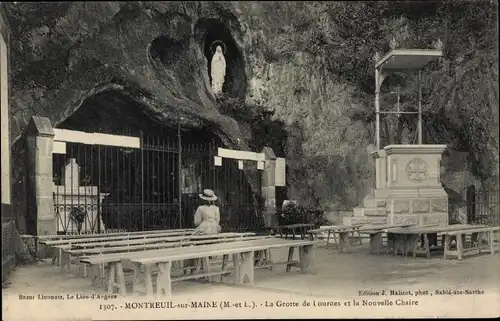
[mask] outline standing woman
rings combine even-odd
[[[219,224],[220,220],[220,214],[219,207],[213,203],[217,200],[217,197],[213,191],[209,189],[205,189],[202,194],[199,194],[199,196],[204,202],[204,204],[199,206],[196,211],[194,215],[194,223],[196,227],[195,232],[194,230],[193,235],[205,235],[218,234],[221,232],[221,228]]]

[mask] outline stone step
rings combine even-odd
[[[381,208],[364,208],[363,211],[363,216],[381,216],[386,217],[387,215],[387,211],[385,207]]]
[[[381,216],[386,217],[387,215],[387,211],[385,207],[377,208],[365,208],[359,207],[353,209],[353,216],[356,217],[375,216]]]
[[[386,207],[386,200],[384,199],[368,197],[366,197],[363,201],[363,207],[368,208],[373,208]]]
[[[363,217],[363,208],[357,207],[359,208],[353,208],[353,216],[356,217]]]
[[[386,224],[386,217],[356,217],[352,216],[354,217],[344,217],[343,220],[343,224],[347,225],[358,224],[367,224],[365,225],[374,224]]]

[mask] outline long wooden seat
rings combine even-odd
[[[314,227],[314,224],[310,223],[295,223],[297,224],[293,224],[277,226],[276,228],[280,236],[281,237],[285,236],[285,239],[288,238],[288,233],[291,232],[292,234],[292,239],[296,239],[296,231],[298,231],[299,236],[300,234],[301,239],[306,239],[306,231],[310,228]]]
[[[337,225],[323,226],[317,229],[313,229],[306,232],[309,233],[311,240],[314,240],[314,236],[322,233],[327,232],[327,237],[326,248],[330,247],[329,246],[331,236],[333,236],[333,247],[342,251],[345,249],[349,254],[351,251],[351,245],[361,245],[361,238],[359,230],[362,224],[354,224],[352,225]]]
[[[67,235],[46,235],[36,236],[38,240],[42,241],[51,240],[76,239],[85,238],[90,238],[116,236],[124,236],[152,234],[164,233],[177,232],[191,232],[195,229],[168,229],[166,230],[139,231],[131,232],[126,232],[104,233],[89,234]]]
[[[52,262],[53,264],[61,258],[62,253],[62,249],[69,248],[72,244],[87,243],[99,243],[104,242],[124,240],[157,238],[171,236],[175,236],[188,235],[192,234],[192,230],[169,230],[158,233],[135,233],[130,235],[102,236],[93,235],[87,237],[63,239],[46,239],[38,240],[38,244],[43,244],[49,248],[53,249],[52,252]]]
[[[92,239],[91,242],[85,242],[85,240],[79,240],[75,242],[69,242],[57,243],[60,241],[50,241],[50,245],[58,250],[56,252],[57,256],[53,259],[53,263],[58,257],[60,265],[65,250],[78,248],[83,249],[105,247],[131,246],[136,245],[140,245],[164,242],[171,242],[184,240],[191,237],[198,238],[204,238],[207,236],[192,236],[191,233],[187,234],[156,234],[153,236],[148,235],[140,236],[134,236],[129,239],[113,239],[115,238],[107,239],[100,239],[96,240]],[[211,237],[215,237],[219,238],[224,237],[239,237],[242,233],[222,233]],[[255,233],[248,232],[246,235],[255,235]]]
[[[414,258],[415,256],[420,253],[424,254],[428,258],[430,258],[430,249],[429,236],[438,234],[439,233],[486,227],[484,226],[461,224],[454,224],[456,225],[439,226],[435,226],[413,227],[397,229],[391,229],[388,233],[394,243],[394,254],[397,255],[401,249],[402,255],[407,256],[409,252],[412,252]],[[419,246],[419,243],[424,243]]]
[[[177,231],[173,232],[167,232],[148,234],[121,235],[118,236],[92,237],[73,239],[51,240],[43,240],[38,243],[49,245],[47,246],[67,245],[85,243],[99,243],[111,241],[128,240],[141,239],[156,238],[168,236],[176,236],[191,235],[193,231]]]
[[[174,236],[155,238],[139,239],[135,240],[115,241],[108,242],[75,244],[71,246],[64,245],[57,247],[62,251],[60,260],[61,271],[63,271],[66,266],[69,272],[71,268],[71,256],[80,256],[88,253],[90,249],[104,249],[109,248],[111,252],[120,252],[112,249],[125,246],[132,247],[143,247],[149,244],[174,243],[182,243],[184,242],[189,243],[195,240],[208,240],[213,239],[222,240],[234,238],[239,238],[247,236],[253,236],[256,234],[252,232],[247,232],[243,233],[222,233],[214,235],[196,235]],[[102,250],[96,253],[105,253]]]
[[[457,257],[458,260],[462,260],[464,256],[479,254],[483,252],[495,253],[494,233],[500,230],[500,227],[496,226],[497,227],[483,227],[441,232],[439,233],[444,236],[444,259],[451,257]],[[471,235],[471,243],[472,247],[468,248],[464,247],[465,235]],[[451,244],[454,238],[456,242],[456,250],[451,250]],[[483,240],[488,242],[483,245]]]
[[[182,276],[181,280],[229,273],[224,263],[221,271],[212,271],[208,257],[215,256],[232,257],[234,269],[234,283],[239,284],[254,284],[254,253],[258,251],[289,247],[289,259],[295,247],[299,247],[299,260],[298,265],[302,273],[314,273],[314,261],[313,248],[317,241],[303,240],[288,240],[280,238],[269,238],[260,240],[239,241],[227,243],[195,246],[186,248],[176,248],[159,251],[143,252],[139,255],[131,259],[135,266],[133,289],[134,293],[139,291],[139,272],[141,264],[146,267],[144,277],[147,294],[152,295],[153,291],[151,272],[151,267],[155,265],[158,269],[156,293],[158,297],[171,295],[171,284],[173,280],[171,274],[172,262],[181,260],[196,259],[202,259],[204,263],[204,273],[190,276]],[[125,293],[125,287],[121,261],[110,269],[108,284],[108,292],[113,292],[116,287],[121,293]],[[287,266],[286,271],[290,271],[290,267],[296,266],[296,262],[286,262]]]

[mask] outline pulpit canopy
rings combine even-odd
[[[391,51],[378,61],[375,66],[377,69],[382,68],[385,70],[391,69],[394,70],[417,69],[422,69],[426,64],[435,59],[442,56],[443,54],[441,50],[419,49],[396,49]]]

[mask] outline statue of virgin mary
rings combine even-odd
[[[222,46],[218,45],[215,52],[211,62],[211,69],[212,87],[214,94],[222,93],[222,88],[224,80],[226,73],[226,62],[222,50]]]

